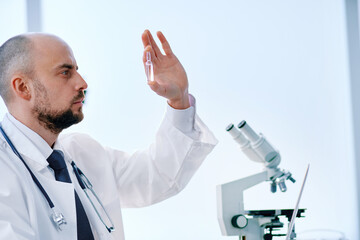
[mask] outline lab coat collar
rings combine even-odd
[[[17,120],[12,116],[8,112],[4,118],[2,122],[2,126],[4,130],[17,150],[24,158],[31,168],[36,171],[40,171],[48,166],[47,158],[53,151],[49,145],[36,133]]]

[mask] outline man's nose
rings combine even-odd
[[[81,75],[82,74],[77,73],[78,77],[77,75],[76,90],[83,90],[87,89],[88,86],[86,81],[85,81]]]

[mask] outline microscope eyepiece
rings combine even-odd
[[[226,127],[226,131],[230,131],[232,128],[233,130],[234,124],[230,123],[232,124],[230,124]]]
[[[238,128],[241,128],[245,126],[246,125],[246,121],[244,120],[242,121],[238,124]]]
[[[239,130],[249,139],[251,143],[253,143],[257,142],[260,138],[258,134],[249,126],[245,120],[242,120],[238,125]]]

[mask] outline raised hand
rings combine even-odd
[[[142,35],[142,40],[144,47],[143,62],[145,68],[146,58],[146,53],[150,52],[153,65],[154,77],[154,81],[147,81],[150,88],[159,95],[168,99],[169,105],[176,109],[184,109],[190,107],[188,92],[188,81],[186,73],[180,62],[173,53],[168,42],[163,34],[159,31],[157,35],[162,45],[165,55],[159,49],[150,32],[146,29]]]

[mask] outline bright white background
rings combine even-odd
[[[276,208],[293,208],[307,164],[311,163],[310,174],[301,204],[301,208],[307,208],[306,217],[297,221],[297,232],[313,229],[334,229],[345,233],[348,239],[355,240],[359,237],[358,226],[352,132],[350,89],[348,70],[344,7],[342,0],[275,0],[173,1],[163,0],[143,1],[137,0],[127,1],[64,0],[43,2],[43,30],[60,36],[72,47],[82,74],[89,84],[87,101],[84,110],[86,117],[82,123],[67,130],[86,132],[105,145],[129,151],[147,146],[153,139],[167,103],[147,87],[141,59],[142,53],[141,33],[147,28],[153,31],[162,30],[187,71],[190,83],[190,92],[197,98],[197,112],[219,139],[219,143],[185,190],[171,199],[147,208],[123,210],[126,239],[146,239],[150,240],[167,239],[177,240],[190,239],[238,239],[234,237],[222,237],[217,223],[215,185],[230,181],[262,171],[262,166],[247,160],[224,129],[232,121],[235,125],[244,119],[257,131],[261,131],[280,151],[283,159],[281,167],[290,170],[298,181],[294,184],[288,183],[288,193],[270,194],[268,184],[263,184],[249,190],[246,196],[246,208],[251,209]],[[25,2],[20,0],[0,0],[0,43],[14,35],[26,31]],[[1,118],[7,110],[1,102],[0,112]]]

